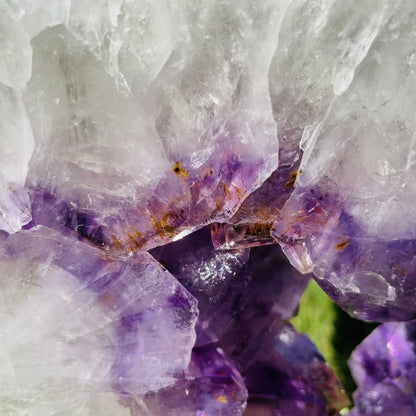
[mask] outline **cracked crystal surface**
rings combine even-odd
[[[341,385],[314,346],[289,325],[311,274],[334,301],[356,318],[373,321],[408,321],[416,318],[415,118],[413,108],[416,80],[416,7],[412,1],[265,0],[220,1],[132,0],[26,0],[0,2],[0,258],[1,288],[0,409],[7,414],[107,415],[271,416],[337,414],[347,402]],[[413,381],[404,384],[391,375],[366,391],[359,375],[375,376],[358,358],[351,361],[358,384],[356,414],[365,414],[365,404],[394,411],[393,401],[403,400],[404,412],[414,411]],[[406,332],[410,324],[385,324],[360,347],[353,357],[392,348],[387,333],[395,327],[404,349],[414,344]],[[278,245],[296,270],[287,263]],[[410,352],[408,368],[415,358]]]

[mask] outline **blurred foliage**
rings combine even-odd
[[[299,314],[290,321],[299,332],[303,332],[307,334],[316,345],[324,357],[331,366],[340,379],[347,393],[351,400],[353,391],[357,388],[349,370],[347,362],[352,351],[378,324],[364,322],[351,317],[334,303],[323,291],[312,278],[301,300],[300,305]]]

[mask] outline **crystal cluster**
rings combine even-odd
[[[166,0],[7,0],[0,4],[0,413],[5,415],[144,416],[335,416],[349,403],[341,384],[312,342],[289,324],[311,275],[334,301],[356,318],[384,323],[354,351],[350,363],[358,387],[351,415],[416,414],[415,372],[416,264],[416,187],[416,123],[412,104],[416,91],[416,7],[413,0],[386,1],[286,0],[208,0],[201,2]]]
[[[102,414],[124,414],[114,393],[136,395],[172,384],[175,374],[186,371],[195,339],[195,322],[198,314],[196,301],[171,274],[164,269],[147,253],[138,253],[133,257],[121,260],[105,258],[100,249],[52,230],[40,226],[16,234],[8,238],[1,247],[1,332],[2,336],[0,381],[1,391],[0,409],[2,414],[42,414],[54,410],[73,415]]]

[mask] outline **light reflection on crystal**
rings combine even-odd
[[[346,403],[340,383],[311,342],[288,325],[310,276],[309,272],[332,299],[353,316],[370,321],[408,321],[416,318],[416,152],[414,104],[416,93],[416,7],[413,0],[344,2],[333,0],[296,0],[178,2],[167,0],[99,0],[71,1],[32,0],[0,4],[0,241],[1,296],[0,407],[5,414],[111,415],[171,416],[268,416],[337,414]],[[352,415],[387,414],[416,414],[414,387],[414,330],[412,322],[381,325],[352,355],[351,365],[359,387]]]

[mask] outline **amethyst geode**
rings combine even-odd
[[[345,414],[348,401],[339,381],[310,340],[290,325],[311,275],[336,303],[355,317],[374,322],[416,320],[416,148],[413,100],[416,95],[416,7],[413,0],[362,2],[327,0],[204,1],[138,0],[27,0],[0,2],[0,413],[9,415],[134,416],[269,416]],[[357,383],[355,414],[415,414],[413,323],[382,324],[354,353],[351,364]]]

